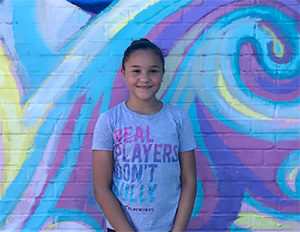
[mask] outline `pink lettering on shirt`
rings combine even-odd
[[[114,135],[117,141],[120,143],[122,139],[122,130],[120,129],[118,129],[114,131]]]
[[[127,143],[131,143],[132,141],[133,140],[129,139],[131,135],[131,133],[132,127],[125,127],[124,130],[124,142]]]
[[[151,139],[150,136],[150,128],[148,125],[146,128],[146,139],[148,143],[153,143],[154,141],[154,139]]]
[[[137,142],[139,138],[141,141],[142,142],[144,142],[145,139],[144,138],[143,132],[141,126],[137,126],[136,129],[135,137],[134,142]]]

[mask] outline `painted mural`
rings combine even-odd
[[[0,231],[101,231],[105,229],[103,216],[93,196],[91,141],[93,129],[98,115],[127,98],[127,93],[120,75],[120,65],[123,52],[133,39],[145,37],[158,44],[164,50],[166,61],[166,72],[161,90],[158,95],[160,99],[186,109],[191,117],[198,145],[196,154],[198,183],[197,196],[189,229],[196,231],[298,231],[300,227],[300,144],[299,140],[300,122],[300,97],[299,14],[300,0],[192,0],[137,0],[101,1],[1,0],[0,5]]]

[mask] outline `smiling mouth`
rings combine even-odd
[[[144,89],[146,90],[147,89],[151,88],[153,86],[137,86],[137,88]]]

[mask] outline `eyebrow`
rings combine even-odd
[[[142,66],[136,65],[131,65],[130,68],[139,68]],[[157,65],[154,65],[150,66],[150,68],[159,68],[161,67]]]

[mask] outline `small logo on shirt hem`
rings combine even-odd
[[[124,207],[128,210],[126,211],[139,212],[154,212],[154,208],[143,208],[135,207],[131,207],[127,205]]]

